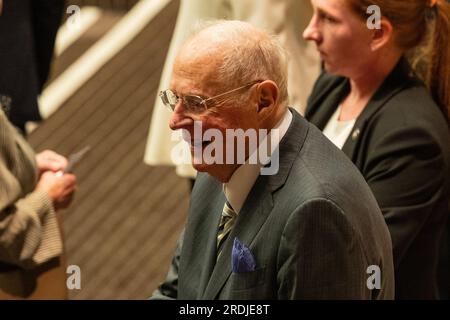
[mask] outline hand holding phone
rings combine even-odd
[[[85,147],[79,151],[70,155],[68,158],[68,164],[64,170],[56,172],[57,176],[61,176],[65,174],[66,173],[70,173],[75,165],[79,162],[90,149],[90,146],[87,146]]]

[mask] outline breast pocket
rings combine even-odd
[[[266,268],[261,268],[251,272],[241,273],[233,273],[230,278],[231,282],[231,290],[243,290],[252,288],[260,286],[264,284],[266,280]]]

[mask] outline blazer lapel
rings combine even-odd
[[[199,173],[194,188],[191,203],[190,214],[186,226],[186,230],[183,242],[182,253],[182,258],[180,262],[179,292],[184,294],[179,299],[201,299],[208,283],[216,261],[216,244],[217,230],[225,200],[222,190],[222,184],[206,174]],[[199,282],[194,288],[191,284],[192,278]],[[202,212],[207,212],[208,216],[206,219]]]
[[[269,176],[259,176],[248,197],[236,221],[235,226],[228,237],[224,244],[221,255],[215,266],[208,283],[204,292],[203,299],[215,299],[231,274],[231,255],[234,238],[238,238],[245,246],[251,247],[253,241],[272,211],[273,205],[273,193],[284,185],[291,169],[293,163],[302,147],[308,131],[308,122],[301,117],[295,110],[290,108],[293,118],[291,125],[280,143],[278,153],[274,154],[279,156],[279,169],[277,174]]]
[[[224,244],[221,254],[214,268],[202,299],[215,299],[231,274],[231,255],[234,238],[238,238],[245,246],[250,246],[253,240],[266,220],[272,209],[273,205],[271,192],[265,190],[266,186],[265,181],[268,177],[260,176],[255,184],[238,216],[235,225]]]
[[[198,292],[199,294],[198,298],[205,294],[208,284],[209,283],[216,265],[217,249],[217,236],[218,228],[226,198],[223,196],[223,201],[217,202],[216,203],[214,212],[216,213],[212,219],[205,219],[207,220],[211,220],[212,224],[205,222],[205,224],[208,224],[208,230],[211,230],[208,234],[208,238],[204,240],[206,244],[205,261],[205,267],[202,274]]]
[[[342,149],[343,152],[348,155],[351,160],[355,163],[360,138],[365,130],[368,122],[386,103],[393,96],[403,89],[408,84],[408,80],[412,79],[411,74],[411,70],[406,59],[402,57],[389,76],[385,80],[380,87],[375,93],[357,119],[350,135],[347,139]]]

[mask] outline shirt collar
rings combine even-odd
[[[223,190],[226,198],[235,212],[239,213],[249,193],[260,174],[261,164],[251,164],[246,162],[246,163],[237,168],[228,182],[223,184]],[[286,133],[292,121],[292,115],[288,108],[280,122],[273,128],[279,130],[279,134],[278,138],[271,147],[271,153],[275,150]]]

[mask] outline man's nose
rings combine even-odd
[[[169,126],[172,130],[176,130],[185,128],[193,125],[194,121],[191,117],[187,115],[185,107],[182,101],[178,101],[178,102],[175,107],[172,115],[169,121]]]
[[[317,22],[315,17],[312,17],[312,18],[308,25],[304,31],[303,34],[303,38],[306,40],[310,41],[314,41],[318,44],[321,40],[321,35],[317,27]]]

